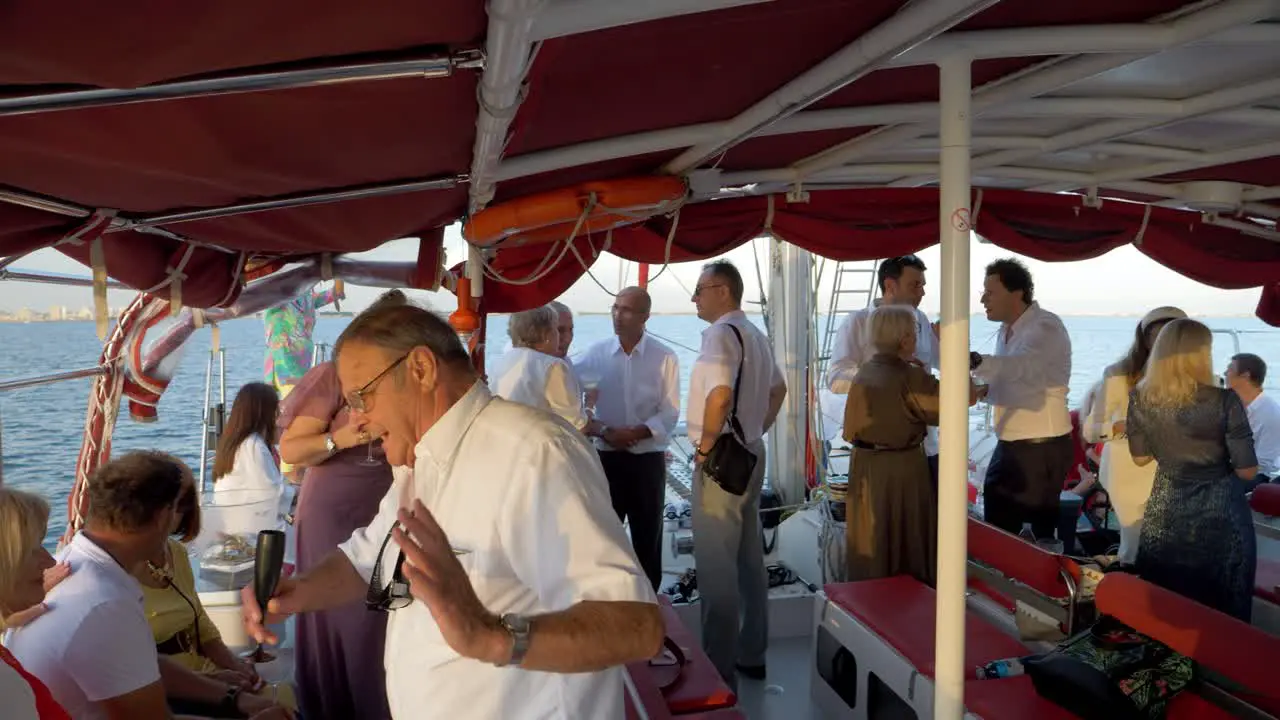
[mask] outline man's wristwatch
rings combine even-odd
[[[331,455],[337,452],[338,448],[332,434],[326,434],[324,437],[326,450]]]
[[[970,370],[974,371],[982,364],[983,358],[981,354],[975,351],[971,351],[970,356]]]
[[[510,658],[501,666],[518,667],[522,663],[528,651],[530,643],[531,622],[527,617],[512,613],[508,613],[501,616],[500,621],[501,625],[512,637],[512,648]]]

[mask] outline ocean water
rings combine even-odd
[[[65,528],[66,503],[83,434],[90,379],[83,379],[0,393],[0,420],[3,424],[2,458],[4,483],[43,494],[54,506],[49,533],[51,543]],[[175,377],[161,401],[157,423],[136,424],[122,411],[114,437],[113,452],[152,448],[168,451],[195,465],[199,455],[205,372],[210,346],[209,330],[195,333],[185,347]],[[101,347],[91,322],[0,324],[0,381],[90,367],[97,363]],[[1121,317],[1063,317],[1073,341],[1072,403],[1128,348],[1137,318]],[[221,334],[225,355],[227,404],[241,384],[261,379],[264,353],[263,326],[259,318],[247,318],[224,324]],[[1280,332],[1253,318],[1217,318],[1205,320],[1214,329],[1235,331],[1242,351],[1254,352],[1277,365],[1268,387],[1280,388]],[[661,315],[650,318],[649,331],[672,347],[680,358],[682,389],[686,387],[704,323],[692,315]],[[573,353],[612,335],[611,320],[603,314],[578,317]],[[971,323],[972,348],[983,352],[994,348],[997,326],[977,317]],[[507,346],[505,317],[491,319],[487,362],[491,365]],[[349,320],[342,317],[320,317],[314,335],[316,342],[333,342]],[[1215,336],[1215,366],[1222,371],[1235,350],[1232,336],[1225,333]]]

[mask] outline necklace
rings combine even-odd
[[[146,566],[153,578],[164,586],[170,586],[173,582],[173,573],[171,568],[172,564],[167,544],[164,550],[164,567],[158,566],[148,559]]]

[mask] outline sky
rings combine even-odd
[[[1035,279],[1037,297],[1044,308],[1066,315],[1140,315],[1153,306],[1175,304],[1196,316],[1252,316],[1261,290],[1222,290],[1201,285],[1159,265],[1131,246],[1123,246],[1097,259],[1070,263],[1046,263],[1024,258]],[[585,275],[560,298],[577,312],[607,312],[612,300],[607,293],[636,282],[637,265],[606,254],[591,267],[594,278]],[[0,282],[0,310],[13,311],[26,307],[43,312],[58,304],[73,309],[92,305],[91,289],[5,281]],[[692,313],[690,294],[700,271],[701,262],[672,265],[659,275],[660,266],[651,267],[653,308],[656,313]],[[767,276],[768,241],[760,239],[725,255],[738,266],[747,282],[746,301],[759,300],[752,246]],[[11,268],[56,272],[88,277],[89,269],[53,250],[41,250],[17,261]],[[971,286],[975,311],[985,264],[1000,257],[1016,256],[995,246],[975,241],[971,253]],[[939,312],[940,297],[935,291],[939,285],[940,253],[936,246],[918,254],[929,268],[923,310],[932,316]],[[363,259],[413,262],[417,255],[417,239],[395,240],[369,252],[353,255]],[[343,310],[360,310],[380,294],[381,288],[348,287]],[[447,231],[445,244],[449,266],[465,257],[464,243],[455,225]],[[417,292],[416,298],[439,310],[450,311],[457,306],[450,294]],[[126,305],[133,293],[112,291],[108,301],[113,307]],[[825,296],[819,299],[826,308]],[[832,274],[829,266],[825,278]]]

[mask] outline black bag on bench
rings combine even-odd
[[[1195,680],[1194,661],[1104,614],[1093,627],[1064,641],[1050,653],[1024,659],[1025,672],[1032,680],[1038,694],[1086,720],[1152,720],[1164,717],[1167,703]]]

